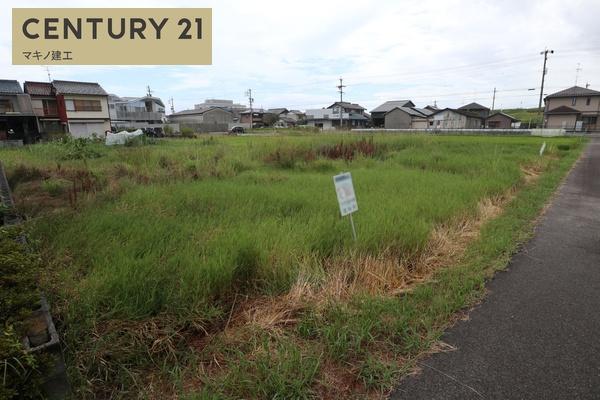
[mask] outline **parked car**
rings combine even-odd
[[[241,126],[234,126],[229,130],[229,134],[237,134],[244,133],[244,128]]]

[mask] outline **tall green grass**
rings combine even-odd
[[[318,135],[286,137],[227,137],[191,140],[166,140],[147,146],[110,148],[90,143],[99,158],[66,161],[60,144],[35,145],[20,149],[0,149],[0,159],[5,163],[19,194],[19,185],[42,176],[60,178],[65,170],[86,170],[101,182],[95,195],[89,194],[76,210],[66,206],[31,219],[32,234],[40,240],[47,256],[62,260],[60,275],[66,320],[77,338],[108,321],[143,321],[156,317],[181,323],[214,319],[223,322],[237,295],[277,294],[288,290],[301,271],[317,276],[325,274],[325,259],[361,254],[377,255],[383,251],[398,257],[409,257],[423,250],[435,225],[474,215],[480,199],[501,194],[523,184],[522,166],[532,165],[549,170],[572,159],[580,143],[576,139],[517,137],[449,137],[376,135],[373,140],[377,150],[368,156],[358,154],[349,161],[325,158],[320,148],[362,139],[356,135]],[[407,353],[423,347],[409,309],[396,327],[384,325],[376,309],[367,311],[370,317],[349,318],[343,304],[337,312],[327,313],[325,326],[309,315],[298,327],[301,337],[319,336],[326,346],[328,356],[352,354],[350,349],[374,338],[373,329],[398,330]],[[340,217],[331,176],[343,171],[351,171],[360,209],[354,216],[359,241],[353,242],[348,219]],[[131,372],[122,370],[122,365],[143,365],[142,360],[123,352],[112,356],[120,365],[114,369],[107,360],[93,360],[89,375],[129,380]],[[359,372],[368,387],[392,378],[386,366],[370,359]],[[87,344],[101,354],[110,341],[110,334],[104,344],[102,336]],[[284,383],[274,381],[266,393],[283,393]],[[549,144],[545,157],[537,155],[543,140]],[[344,328],[351,319],[360,325],[355,331]],[[439,304],[453,313],[457,305]],[[291,366],[282,375],[296,374]],[[292,360],[301,355],[288,351]],[[458,294],[461,305],[466,294]]]

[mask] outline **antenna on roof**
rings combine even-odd
[[[589,81],[588,84],[587,82],[585,86],[586,88],[587,89],[588,89],[590,85]]]
[[[147,96],[151,97],[152,96],[152,92],[150,87],[151,86],[147,85]]]
[[[169,101],[170,105],[171,113],[175,113],[174,106],[173,98],[171,97],[170,96]]]

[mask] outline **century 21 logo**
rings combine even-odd
[[[82,65],[210,65],[212,61],[212,9],[208,8],[12,8],[12,62],[16,65],[48,65],[59,64]]]
[[[113,39],[120,39],[126,36],[130,39],[136,39],[136,34],[139,39],[146,39],[147,35],[156,39],[161,39],[162,30],[168,22],[170,18],[163,18],[158,21],[154,18],[121,18],[116,21],[112,18],[105,19],[94,17],[87,18],[76,18],[72,20],[68,18],[44,18],[42,22],[37,18],[29,18],[24,21],[22,27],[23,35],[29,39],[37,39],[41,37],[46,40],[65,39],[73,38],[82,39],[85,32],[89,32],[91,39],[97,40],[99,31],[105,30],[109,37]],[[193,20],[183,17],[178,20],[177,25],[182,29],[177,39],[202,39],[202,18],[194,18]],[[194,24],[196,29],[190,33]]]

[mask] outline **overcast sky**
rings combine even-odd
[[[144,0],[144,7],[209,7],[213,9],[213,64],[209,66],[51,66],[52,79],[97,81],[109,92],[124,96],[143,96],[147,85],[164,100],[173,97],[176,111],[191,107],[207,98],[223,98],[246,104],[245,90],[252,87],[256,106],[302,109],[326,107],[339,98],[336,87],[340,76],[344,78],[346,100],[359,103],[370,110],[386,100],[411,99],[418,107],[430,104],[453,107],[475,101],[491,107],[493,87],[497,87],[496,108],[536,107],[538,99],[543,57],[538,53],[547,47],[556,51],[549,59],[545,94],[575,85],[577,63],[581,65],[577,84],[600,90],[600,1],[596,0],[490,0],[396,1],[356,2],[331,0],[298,2],[247,0],[166,1]],[[48,1],[2,1],[0,16],[0,79],[47,80],[46,70],[40,66],[11,66],[11,6],[28,7],[48,7]],[[105,1],[68,1],[54,0],[52,7],[103,7],[112,3]],[[137,7],[140,1],[120,0],[119,7]]]

